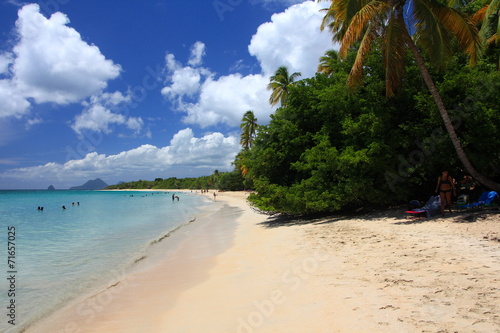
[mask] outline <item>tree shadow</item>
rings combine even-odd
[[[455,211],[451,213],[447,213],[444,217],[440,215],[435,216],[430,218],[425,218],[413,219],[409,221],[400,221],[393,224],[400,225],[420,224],[428,222],[434,222],[437,220],[448,220],[453,223],[472,223],[479,222],[488,218],[488,217],[500,214],[500,211],[492,209],[483,209],[479,210],[470,211],[472,210],[459,211]]]
[[[287,227],[307,225],[322,225],[335,223],[343,221],[355,220],[368,221],[384,219],[390,221],[394,221],[393,224],[398,225],[412,225],[435,222],[438,220],[448,220],[453,223],[475,223],[485,219],[492,215],[500,214],[500,211],[491,209],[489,210],[467,211],[456,211],[448,214],[443,217],[440,215],[428,218],[414,218],[408,219],[405,215],[404,208],[399,207],[382,210],[376,210],[361,212],[356,212],[337,214],[327,214],[308,216],[299,216],[277,215],[270,216],[267,220],[258,224],[263,227],[269,229],[283,227]]]
[[[345,220],[345,218],[341,216],[321,216],[323,217],[315,216],[300,216],[302,217],[294,216],[285,216],[279,215],[277,216],[271,216],[265,221],[258,224],[259,225],[269,229],[281,227],[287,227],[304,225],[315,224],[327,224]]]
[[[364,220],[368,221],[373,220],[377,220],[382,218],[389,219],[396,219],[401,218],[402,215],[398,213],[398,210],[390,209],[386,210],[374,210],[359,212],[345,212],[337,214],[320,214],[309,216],[297,216],[277,215],[269,217],[267,220],[258,224],[259,225],[265,228],[270,228],[287,227],[305,225],[322,225],[351,220]]]

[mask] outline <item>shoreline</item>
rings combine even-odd
[[[148,267],[113,288],[123,288],[98,315],[102,317],[64,332],[143,332],[325,332],[500,332],[500,218],[499,212],[487,211],[455,213],[442,218],[411,220],[404,218],[404,210],[379,212],[356,217],[334,216],[311,220],[284,220],[256,213],[246,202],[247,192],[218,192],[216,200],[222,209],[218,213],[228,212],[225,220],[215,213],[212,227],[189,235],[174,254],[158,266]],[[26,332],[63,332],[63,327],[51,324],[49,329]],[[194,265],[186,263],[189,258],[198,260]],[[203,195],[213,201],[212,192]],[[178,266],[169,270],[176,261]]]
[[[138,253],[135,259],[122,268],[110,268],[113,276],[108,282],[97,285],[89,292],[82,294],[62,305],[60,309],[50,312],[45,317],[37,319],[18,328],[23,332],[73,332],[80,331],[80,327],[92,322],[98,317],[100,312],[107,312],[106,308],[110,308],[109,304],[117,299],[128,288],[135,283],[135,278],[143,276],[147,272],[152,274],[152,270],[167,262],[174,261],[173,259],[187,242],[195,235],[202,233],[213,234],[209,227],[213,225],[214,215],[218,215],[220,210],[227,210],[223,203],[215,204],[204,198],[209,204],[197,209],[200,210],[182,224],[160,234],[146,245],[148,249],[144,254]],[[234,230],[234,219],[230,219],[223,224],[228,226],[230,230]],[[188,190],[175,190],[178,193],[182,192],[190,194]],[[220,247],[214,247],[212,251],[221,251]],[[138,190],[142,192],[156,192],[148,190]],[[174,190],[161,190],[161,192],[165,192]],[[227,245],[224,241],[221,245]]]

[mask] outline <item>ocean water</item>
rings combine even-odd
[[[0,285],[0,332],[18,332],[40,318],[48,315],[82,294],[89,293],[97,287],[110,281],[117,280],[141,258],[145,255],[155,241],[178,227],[187,223],[209,203],[203,197],[184,193],[176,193],[180,200],[172,201],[172,193],[165,192],[69,191],[0,191],[0,268],[3,274]],[[15,305],[15,327],[10,323],[12,310],[12,300]],[[38,206],[44,206],[43,211],[38,210]]]

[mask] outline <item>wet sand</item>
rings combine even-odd
[[[118,285],[57,314],[27,332],[453,332],[500,332],[500,215],[497,210],[455,213],[444,218],[412,220],[404,218],[404,209],[355,217],[333,217],[314,220],[284,220],[260,214],[247,205],[245,192],[216,193],[217,211],[203,217],[203,223],[194,222],[175,250],[160,252],[161,260],[121,279]],[[205,196],[213,201],[213,191]]]

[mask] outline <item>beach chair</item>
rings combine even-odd
[[[440,213],[441,212],[441,208],[440,197],[438,196],[431,196],[424,206],[420,208],[416,208],[412,210],[405,211],[406,217],[410,216],[419,217],[428,217],[428,218],[436,215]]]
[[[497,205],[493,202],[498,198],[498,193],[494,191],[490,191],[488,192],[483,192],[479,198],[476,202],[469,204],[463,206],[466,208],[479,208],[487,206],[492,206]]]

